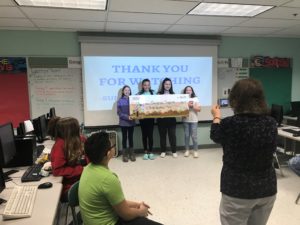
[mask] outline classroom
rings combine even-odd
[[[233,85],[244,78],[254,78],[261,82],[269,109],[278,106],[276,119],[279,126],[276,150],[278,161],[274,158],[279,167],[275,169],[277,180],[277,194],[273,208],[266,225],[298,225],[300,220],[300,200],[296,203],[300,190],[300,176],[289,167],[288,160],[300,154],[300,138],[282,129],[294,129],[299,133],[299,114],[294,115],[292,105],[300,103],[300,2],[296,0],[245,0],[108,0],[100,1],[36,0],[0,0],[0,131],[8,123],[12,123],[14,135],[29,119],[43,131],[42,124],[53,116],[77,118],[80,131],[87,137],[100,131],[106,131],[113,136],[116,154],[109,162],[109,169],[117,174],[126,198],[139,202],[143,201],[151,206],[149,219],[168,225],[180,225],[221,224],[219,210],[222,195],[220,178],[224,160],[222,144],[212,141],[211,130],[215,122],[222,124],[223,119],[235,115],[228,102]],[[162,144],[160,118],[156,115],[153,130],[153,151],[146,156],[140,115],[134,111],[136,117],[133,134],[133,147],[124,148],[123,128],[119,125],[118,102],[123,92],[122,87],[129,85],[132,96],[139,96],[144,78],[149,80],[155,96],[140,95],[154,98],[161,88],[164,78],[170,78],[175,94],[186,94],[182,91],[187,86],[193,87],[202,110],[197,113],[196,132],[197,154],[194,158],[193,151],[186,158],[185,135],[185,122],[177,115],[174,124],[177,128],[167,132],[175,132],[175,152],[172,137]],[[42,135],[32,138],[14,137],[16,151],[25,167],[8,177],[13,180],[0,185],[0,199],[8,200],[12,189],[23,184],[36,185],[50,181],[53,186],[42,190],[37,189],[32,213],[29,218],[14,220],[1,220],[6,203],[0,204],[0,224],[38,224],[42,220],[47,224],[70,224],[74,220],[71,211],[66,215],[67,202],[62,204],[60,192],[64,189],[63,177],[51,175],[36,182],[21,183],[21,178],[26,168],[32,164],[32,156],[37,150],[49,155],[55,142]],[[219,13],[213,10],[219,6],[234,8],[235,3],[238,10],[250,5],[262,7],[248,14],[236,15],[223,8]],[[211,107],[221,103],[220,116],[211,113]],[[4,164],[0,146],[0,166],[6,174],[9,168]],[[31,148],[29,152],[18,152],[25,147]],[[135,154],[136,161],[131,161],[132,150]],[[167,145],[166,151],[162,151],[162,145]],[[128,153],[128,162],[123,162]],[[169,120],[164,126],[174,122]],[[215,8],[209,12],[209,7]]]

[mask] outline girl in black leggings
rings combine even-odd
[[[146,118],[148,119],[141,119],[139,120],[141,128],[142,134],[142,138],[144,150],[145,153],[143,159],[146,160],[151,160],[155,159],[153,152],[153,135],[154,123],[154,119],[150,118]],[[142,82],[142,88],[138,95],[153,95],[154,93],[153,89],[152,91],[151,89],[150,80],[148,79],[144,79]]]

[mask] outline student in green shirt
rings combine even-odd
[[[79,202],[83,221],[85,225],[161,225],[158,223],[145,218],[150,214],[149,207],[145,202],[134,202],[125,199],[120,182],[116,174],[109,170],[108,165],[109,161],[115,154],[115,145],[111,145],[108,133],[104,132],[94,133],[91,137],[89,137],[85,143],[85,152],[90,160],[90,164],[84,168],[84,170],[81,176],[79,187]]]

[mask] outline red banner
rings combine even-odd
[[[27,74],[23,72],[24,73],[10,73],[12,74],[4,73],[0,73],[0,124],[8,122],[13,122],[13,127],[17,127],[19,123],[24,121],[30,119],[29,99],[28,88]]]

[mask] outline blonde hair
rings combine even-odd
[[[66,117],[66,118],[59,119],[57,123],[57,137],[63,139],[64,141],[64,152],[68,163],[72,165],[76,163],[80,158],[83,153],[83,143],[81,142],[80,133],[80,128],[78,120],[74,118],[70,117]]]

